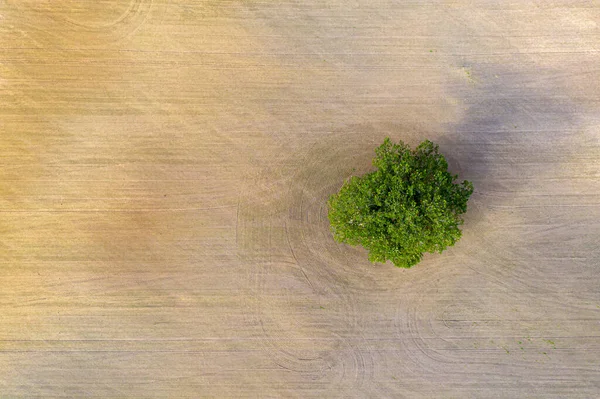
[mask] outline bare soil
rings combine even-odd
[[[388,1],[215,1],[71,1],[6,0],[0,6],[0,397],[329,398],[593,398],[600,394],[600,4],[588,1]],[[349,176],[369,171],[374,148],[387,136],[415,145],[426,138],[438,142],[453,171],[476,185],[459,244],[442,254],[428,255],[422,263],[408,271],[366,261],[366,251],[334,243],[328,228],[326,200]]]

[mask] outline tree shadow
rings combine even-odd
[[[439,137],[440,150],[446,156],[451,171],[459,175],[458,181],[465,179],[473,182],[475,188],[470,204],[475,209],[464,216],[467,223],[479,223],[484,216],[482,210],[490,205],[510,204],[513,196],[556,168],[573,153],[572,137],[581,129],[581,119],[577,105],[566,94],[565,86],[560,83],[560,72],[550,70],[539,70],[521,73],[508,68],[474,65],[469,68],[480,72],[468,88],[459,89],[458,97],[464,98],[464,116],[458,123],[447,125],[445,130],[451,133]]]

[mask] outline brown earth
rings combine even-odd
[[[600,2],[577,0],[547,1],[307,1],[5,0],[0,7],[0,397],[338,398],[355,397],[390,398],[592,398],[600,395]],[[350,174],[367,172],[374,148],[387,136],[414,144],[426,138],[439,142],[454,171],[475,184],[460,243],[441,255],[430,255],[409,271],[367,262],[365,251],[334,243],[328,229],[326,200]]]

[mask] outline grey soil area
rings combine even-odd
[[[213,398],[589,398],[600,397],[600,5],[597,1],[387,0],[324,1],[188,0],[75,1],[5,0],[0,9],[0,397]],[[453,172],[475,183],[460,242],[442,254],[426,255],[422,263],[408,270],[367,262],[365,250],[335,243],[329,230],[326,201],[350,175],[368,172],[375,148],[386,136],[414,145],[427,138],[438,143]]]

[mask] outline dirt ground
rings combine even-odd
[[[600,396],[600,5],[597,1],[387,0],[318,1],[158,0],[4,0],[0,10],[0,397],[213,398],[590,398]],[[429,255],[410,271],[368,262],[364,250],[334,243],[328,227],[326,200],[348,176],[369,171],[373,150],[387,135],[414,145],[427,138],[438,142],[454,171],[475,184],[460,243],[443,254]]]

